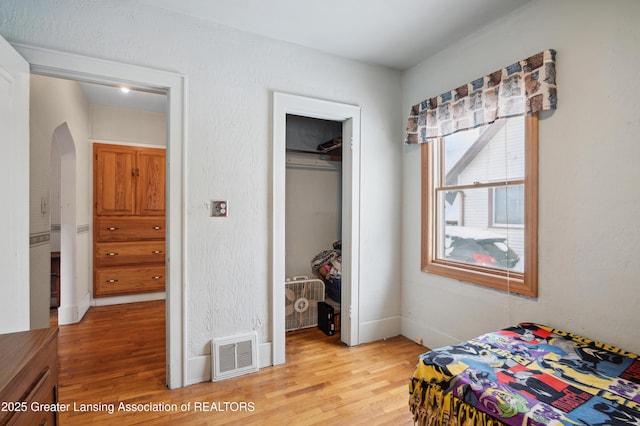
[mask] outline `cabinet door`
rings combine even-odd
[[[135,215],[135,194],[134,190],[135,160],[136,156],[135,151],[128,147],[114,145],[94,144],[94,206],[96,215]]]
[[[137,157],[136,185],[137,199],[136,213],[139,215],[165,215],[165,172],[166,168],[165,157],[165,150],[161,149],[145,149],[138,152]]]

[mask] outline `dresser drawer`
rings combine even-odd
[[[95,267],[103,267],[148,264],[165,264],[165,253],[166,249],[164,240],[154,240],[152,241],[120,242],[110,242],[96,243],[95,248]]]
[[[94,289],[94,297],[99,297],[116,295],[148,292],[165,291],[165,265],[160,266],[139,266],[96,268],[95,272]]]
[[[6,334],[0,336],[0,364],[2,368],[0,375],[0,401],[24,404],[19,410],[0,411],[0,425],[45,424],[55,424],[57,419],[56,413],[46,412],[34,412],[31,408],[32,404],[51,404],[57,402],[57,328],[49,328],[30,331]],[[21,409],[26,405],[26,410]]]
[[[160,240],[165,238],[166,229],[165,228],[165,217],[106,217],[97,217],[95,223],[95,234],[97,242],[129,241],[134,240]]]

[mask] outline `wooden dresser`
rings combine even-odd
[[[165,260],[166,256],[165,235],[165,149],[149,148],[95,143],[94,149],[94,297],[100,297],[160,291],[165,291]]]
[[[0,335],[0,405],[0,425],[57,425],[57,412],[50,410],[52,404],[57,404],[58,371],[57,366],[57,328],[48,328]]]

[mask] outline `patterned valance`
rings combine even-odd
[[[492,123],[497,119],[534,113],[539,111],[555,109],[557,100],[555,72],[555,50],[550,49],[537,54],[450,91],[424,101],[412,107],[407,125],[406,144],[427,142],[431,138],[443,137],[461,131]]]

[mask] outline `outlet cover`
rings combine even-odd
[[[211,216],[214,217],[227,217],[228,215],[228,201],[217,200],[213,200],[215,201],[212,201],[212,207]]]

